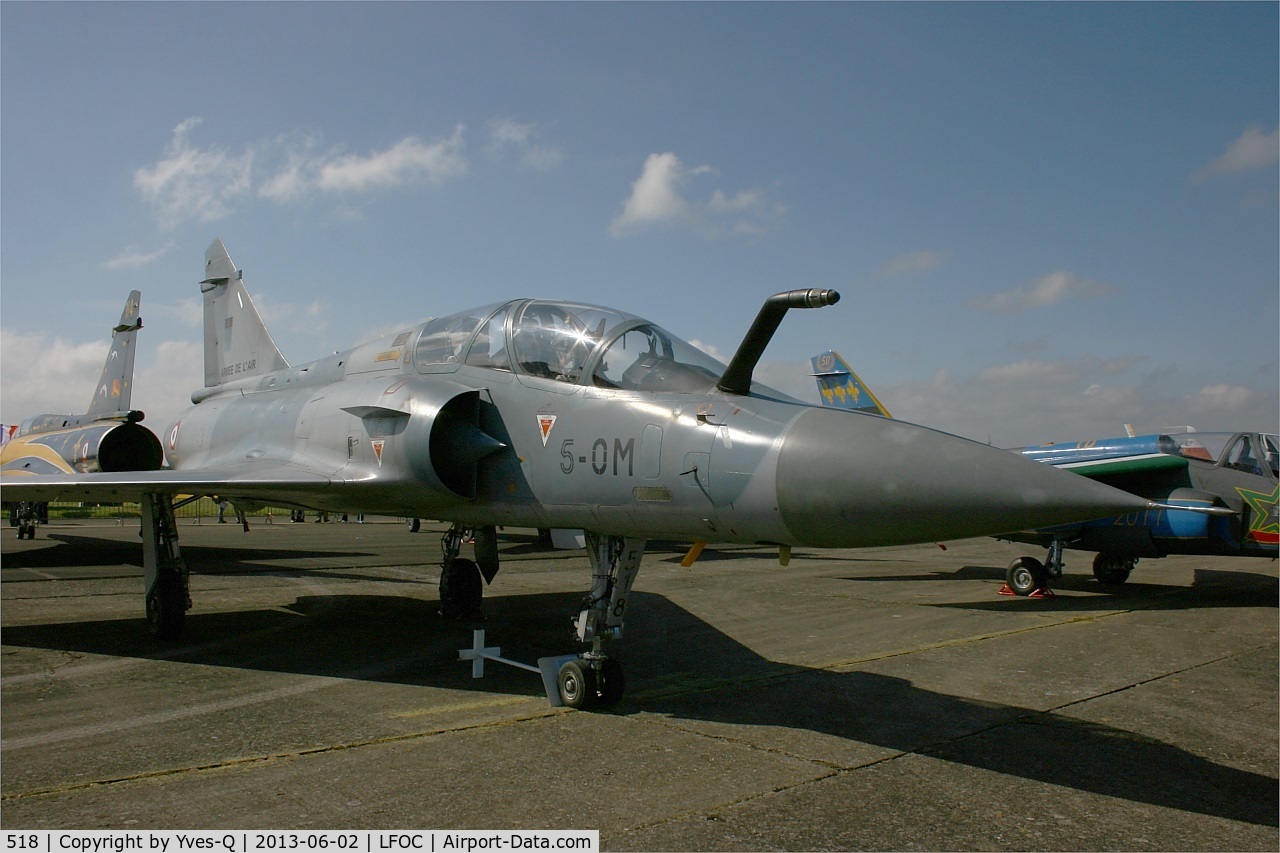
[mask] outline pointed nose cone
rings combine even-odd
[[[985,536],[1101,518],[1147,508],[1147,500],[1009,452],[908,423],[840,410],[813,408],[798,417],[782,442],[777,465],[777,499],[781,518],[798,543],[826,547],[869,547]]]

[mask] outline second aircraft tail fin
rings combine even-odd
[[[129,410],[131,403],[131,389],[134,371],[136,333],[143,326],[139,315],[140,305],[140,291],[135,290],[130,292],[117,325],[113,328],[111,346],[98,383],[86,413],[90,415],[112,414]]]
[[[204,296],[205,358],[205,387],[213,387],[227,382],[290,367],[273,340],[242,281],[242,271],[236,268],[221,240],[216,238],[205,253],[205,278],[200,284]]]
[[[890,413],[837,352],[829,350],[811,358],[814,375],[824,405],[855,410],[890,418]]]

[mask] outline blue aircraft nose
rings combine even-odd
[[[796,418],[781,445],[776,471],[778,509],[784,523],[799,544],[829,547],[868,547],[984,536],[1095,519],[1145,509],[1147,500],[999,449],[905,422],[826,408],[813,408]]]

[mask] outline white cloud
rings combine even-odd
[[[352,348],[374,341],[381,340],[391,341],[401,333],[411,329],[433,318],[424,314],[413,320],[403,320],[392,323],[381,323],[355,331],[347,347]]]
[[[145,316],[159,316],[167,322],[175,322],[189,328],[203,327],[203,303],[201,298],[192,296],[184,298],[172,303],[143,302],[141,313]]]
[[[490,139],[487,149],[492,156],[501,156],[508,151],[513,151],[523,165],[536,171],[549,171],[559,166],[565,157],[560,149],[539,142],[540,133],[535,123],[522,123],[509,118],[492,119],[489,124],[490,132]]]
[[[303,197],[315,187],[317,173],[325,160],[314,152],[320,141],[314,136],[303,135],[295,137],[281,136],[266,146],[284,159],[284,165],[277,168],[274,175],[262,182],[257,191],[257,195],[279,203],[284,203]]]
[[[43,413],[78,414],[86,412],[110,345],[109,340],[77,343],[39,333],[23,333],[4,328],[0,333],[0,404],[4,423],[19,423],[28,418]],[[190,405],[191,392],[203,386],[203,343],[164,341],[152,347],[140,339],[131,405],[147,414],[144,425],[159,433],[181,411]]]
[[[1132,423],[1139,432],[1153,432],[1188,423],[1202,430],[1274,430],[1280,389],[1261,386],[1212,385],[1191,393],[1178,385],[1176,373],[1137,355],[1118,359],[1030,360],[991,366],[970,375],[940,368],[931,378],[890,384],[878,382],[873,374],[861,376],[896,417],[1002,447],[1022,446],[1052,441],[1075,441],[1124,435],[1124,423]],[[777,383],[780,388],[804,399],[817,399],[807,388],[794,389]]]
[[[716,171],[709,166],[686,167],[673,152],[649,155],[624,204],[622,212],[611,222],[610,231],[614,237],[621,237],[651,226],[685,225],[706,236],[719,236],[725,234],[759,234],[767,230],[784,214],[785,209],[778,205],[768,206],[759,190],[743,190],[731,196],[716,188],[705,201],[693,201],[686,198],[685,191],[694,178]]]
[[[722,363],[727,365],[733,354],[726,354],[721,351],[715,345],[696,339],[689,340],[689,343],[696,348]]]
[[[1019,384],[1037,386],[1050,382],[1059,383],[1078,382],[1081,374],[1112,376],[1122,374],[1143,360],[1138,357],[1102,360],[1090,358],[1077,362],[1027,360],[984,368],[977,374],[980,381],[1003,385]]]
[[[450,136],[430,144],[413,135],[366,155],[319,151],[319,141],[314,135],[285,135],[249,146],[237,156],[217,147],[197,148],[189,138],[202,119],[190,118],[178,125],[162,159],[152,167],[137,169],[133,181],[142,198],[153,206],[161,228],[170,229],[185,221],[213,222],[228,216],[237,204],[255,195],[278,203],[293,202],[319,192],[353,194],[426,184],[433,185],[468,172],[463,125],[457,125]],[[147,257],[117,259],[121,266]]]
[[[713,193],[707,207],[709,212],[717,215],[726,214],[732,215],[751,212],[763,208],[763,201],[759,193],[755,191],[741,191],[731,198],[725,195],[722,191],[717,189]]]
[[[1224,153],[1195,174],[1193,180],[1202,181],[1212,177],[1238,174],[1273,167],[1280,161],[1280,127],[1265,135],[1259,127],[1253,126],[1246,129],[1241,136],[1231,142]]]
[[[144,425],[160,435],[179,413],[191,405],[190,394],[204,385],[204,350],[202,341],[161,341],[151,352],[140,351],[135,369],[133,406],[146,414]]]
[[[610,229],[616,236],[646,224],[668,222],[685,219],[690,216],[689,207],[680,194],[681,185],[686,182],[690,174],[707,171],[707,167],[700,167],[695,170],[686,170],[674,153],[649,154],[640,176],[633,184],[631,194],[625,202],[623,212],[614,221]]]
[[[25,333],[6,328],[0,331],[0,399],[5,423],[19,423],[29,417],[43,413],[78,414],[87,410],[110,346],[109,339],[79,344],[59,338],[50,339],[40,333]]]
[[[1122,422],[1142,422],[1141,411],[1135,411],[1135,385],[1124,383],[1106,384],[1097,380],[1096,363],[1025,361],[991,367],[972,375],[954,375],[941,369],[929,380],[911,381],[875,390],[879,398],[899,418],[1001,446],[1022,446],[1052,440],[1079,440],[1123,433]]]
[[[299,140],[280,138],[273,143],[272,152],[277,158],[283,157],[285,163],[258,188],[258,195],[280,203],[291,202],[317,191],[356,193],[408,186],[420,183],[438,184],[447,178],[465,174],[469,168],[465,156],[464,127],[458,124],[451,137],[429,144],[413,136],[407,137],[383,150],[364,155],[329,153],[316,154],[317,141],[310,136]]]
[[[161,227],[169,230],[188,218],[203,222],[217,221],[229,214],[231,202],[249,193],[253,155],[249,150],[237,157],[215,147],[201,149],[193,147],[189,140],[190,132],[202,122],[200,118],[188,118],[175,128],[164,158],[151,169],[142,168],[135,171],[134,184],[143,197],[155,207]]]
[[[1006,315],[1018,314],[1031,309],[1055,305],[1070,299],[1090,300],[1115,292],[1115,288],[1110,285],[1090,279],[1082,278],[1068,272],[1059,270],[1037,278],[1028,285],[985,298],[967,300],[967,306],[997,314]]]
[[[415,137],[408,137],[382,151],[365,156],[348,155],[320,164],[315,184],[319,189],[358,192],[407,185],[422,180],[432,183],[466,173],[468,165],[464,155],[463,126],[458,124],[451,137],[432,144],[425,143]]]
[[[490,147],[494,149],[500,149],[506,145],[523,146],[528,144],[535,131],[536,127],[533,123],[521,123],[511,119],[503,118],[490,120],[491,141]]]
[[[303,305],[291,302],[278,302],[271,296],[270,291],[252,293],[252,299],[263,320],[264,325],[271,331],[289,335],[304,334],[311,339],[318,338],[327,332],[327,321],[325,317],[329,305],[323,298]],[[285,352],[286,359],[290,356]]]
[[[1258,395],[1254,390],[1246,387],[1226,384],[1217,384],[1203,387],[1197,393],[1184,397],[1188,412],[1195,414],[1210,412],[1238,412],[1246,410]]]
[[[920,250],[896,256],[883,265],[880,271],[882,275],[892,277],[923,272],[936,268],[944,263],[949,256],[948,252]]]
[[[129,246],[118,256],[101,264],[103,268],[112,270],[125,269],[138,269],[156,261],[176,245],[171,241],[163,247],[150,253],[138,252],[135,247]]]

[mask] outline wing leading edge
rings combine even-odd
[[[320,490],[345,484],[350,480],[329,477],[294,466],[254,464],[231,468],[189,471],[182,470],[50,475],[35,477],[6,478],[1,489],[5,500],[38,501],[65,501],[138,502],[145,495],[216,495],[233,500],[239,498],[287,503],[292,498],[303,500]]]

